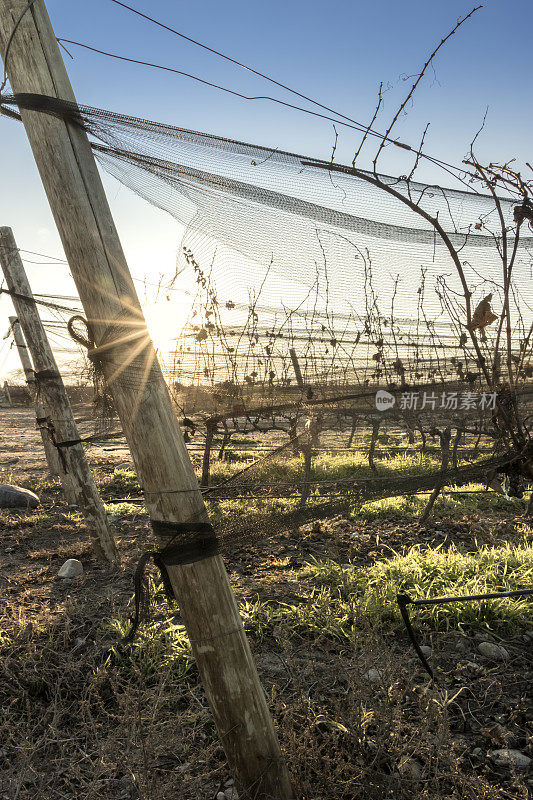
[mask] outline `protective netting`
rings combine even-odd
[[[183,419],[185,433],[209,500],[224,505],[225,524],[238,535],[240,501],[255,498],[272,526],[277,514],[347,509],[366,499],[431,489],[443,483],[480,483],[498,469],[514,474],[508,463],[530,456],[533,237],[526,222],[516,239],[516,200],[483,193],[420,184],[413,180],[353,171],[307,157],[87,107],[77,107],[33,95],[2,99],[2,103],[61,116],[87,130],[97,159],[108,172],[152,204],[172,214],[186,229],[174,275],[161,288],[160,302],[176,307],[175,350],[160,354],[163,370]],[[427,217],[437,219],[446,241]]]

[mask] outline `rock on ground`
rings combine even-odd
[[[503,647],[494,643],[486,641],[483,641],[478,645],[478,649],[481,654],[489,658],[499,661],[507,661],[509,658],[509,652]]]
[[[366,679],[372,683],[381,683],[383,679],[383,676],[381,671],[372,667],[365,675]]]
[[[0,485],[0,508],[19,508],[32,509],[37,507],[40,503],[39,497],[34,493],[24,488],[12,485]]]
[[[63,578],[73,578],[79,576],[83,574],[83,565],[79,560],[75,559],[68,559],[61,567],[58,572],[58,577]]]
[[[532,759],[518,750],[508,748],[504,748],[489,752],[490,757],[500,766],[513,766],[517,768],[527,768],[531,764]]]

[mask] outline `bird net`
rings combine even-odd
[[[532,377],[533,236],[528,231],[532,208],[509,197],[496,197],[487,184],[484,192],[417,183],[413,178],[379,175],[292,153],[42,97],[20,95],[1,99],[4,111],[14,105],[60,116],[87,130],[95,156],[105,170],[144,199],[171,214],[185,229],[174,274],[162,284],[159,301],[176,309],[175,347],[159,355],[207,496],[220,504],[251,498],[295,510],[345,508],[376,497],[431,489],[444,483],[478,483],[495,470],[507,471],[503,491],[521,494],[511,465],[529,458]]]

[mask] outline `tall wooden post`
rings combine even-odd
[[[13,303],[33,361],[38,389],[49,412],[55,438],[62,467],[60,474],[67,499],[79,506],[88,528],[94,550],[98,557],[114,563],[117,557],[116,548],[105,510],[92,476],[64,386],[33,297],[11,228],[0,227],[0,262]]]
[[[3,385],[3,389],[5,398],[6,398],[7,404],[10,407],[12,407],[12,401],[7,381],[5,381]]]
[[[101,363],[145,493],[147,510],[163,541],[169,541],[161,532],[166,526],[174,540],[178,524],[206,523],[208,516],[144,319],[87,137],[77,125],[39,112],[24,110],[20,111],[98,353],[103,356]],[[168,566],[169,575],[177,599],[224,749],[241,793],[247,798],[289,800],[293,795],[272,722],[222,558],[216,555],[191,563]],[[9,49],[7,71],[14,93],[36,93],[76,102],[43,1],[28,6],[27,0],[0,0],[0,51],[5,58],[6,45],[18,19],[23,15]]]
[[[38,391],[35,375],[19,321],[17,317],[10,316],[9,321],[30,395],[35,404],[37,426],[40,432],[51,477],[59,477],[62,472],[61,464],[58,452],[51,439],[47,424],[47,416]],[[76,502],[70,486],[67,501],[71,503]],[[65,480],[71,477],[65,474]]]
[[[289,352],[290,354],[297,382],[298,387],[303,390],[305,387],[301,370],[295,348],[290,348]]]

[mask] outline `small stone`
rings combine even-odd
[[[116,464],[115,470],[126,470],[133,471],[134,469],[133,465],[131,463],[127,462],[122,462],[117,465]]]
[[[488,641],[482,641],[478,646],[479,652],[486,657],[498,661],[507,661],[509,658],[509,653],[504,647]]]
[[[218,792],[216,796],[216,800],[226,800],[226,796],[224,792],[220,791],[221,792]]]
[[[21,487],[13,485],[6,485],[0,484],[0,508],[19,508],[32,509],[38,507],[40,503],[39,497],[35,493]]]
[[[366,679],[372,683],[381,683],[383,677],[381,671],[372,667],[365,675]]]
[[[483,755],[483,751],[482,748],[478,747],[477,747],[473,749],[472,754],[472,755],[476,757],[480,757]]]
[[[490,752],[489,755],[499,766],[512,766],[516,768],[527,768],[531,764],[532,759],[518,750],[506,748],[495,750]]]
[[[225,788],[228,788],[234,785],[234,780],[235,779],[231,778],[227,780],[226,780],[224,784]]]
[[[432,656],[432,648],[426,645],[420,645],[420,650],[425,657],[427,658]]]
[[[226,800],[239,800],[238,794],[234,786],[226,789],[224,793],[225,799]]]
[[[83,574],[83,565],[79,560],[75,559],[68,559],[61,567],[58,572],[58,577],[63,578],[72,578],[77,577]]]

